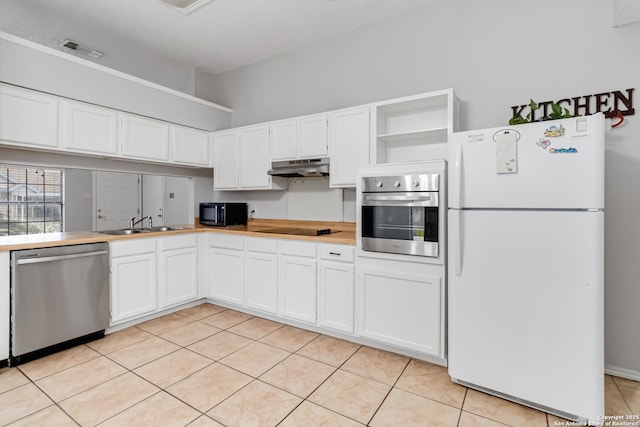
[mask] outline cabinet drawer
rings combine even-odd
[[[247,238],[245,241],[247,250],[252,251],[270,253],[277,254],[278,245],[278,241],[273,239],[261,238]]]
[[[112,258],[145,253],[156,252],[157,242],[156,238],[142,238],[140,239],[133,239],[125,241],[113,242],[110,243],[110,255]]]
[[[318,245],[319,257],[322,259],[327,260],[349,262],[354,263],[354,255],[355,249],[353,246],[347,245],[323,244]]]
[[[208,241],[208,246],[222,248],[227,249],[231,249],[244,250],[244,238],[243,236],[228,234],[218,233],[214,233],[209,236]]]
[[[280,254],[291,255],[303,257],[316,257],[316,243],[295,241],[291,240],[280,240],[278,245]]]
[[[194,233],[189,235],[171,236],[159,238],[159,245],[161,250],[166,250],[186,248],[195,247],[197,246],[197,237]]]

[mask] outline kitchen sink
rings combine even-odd
[[[113,235],[117,236],[118,235],[127,235],[144,233],[159,232],[163,232],[177,230],[182,229],[177,227],[161,226],[149,228],[133,228],[135,229],[130,228],[114,230],[98,231],[103,234]]]

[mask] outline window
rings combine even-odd
[[[0,236],[46,233],[63,231],[63,171],[59,170],[0,165]]]

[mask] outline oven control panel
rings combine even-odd
[[[439,174],[434,173],[432,174],[406,175],[374,177],[363,177],[363,183],[362,192],[409,192],[418,191],[422,192],[429,191],[439,191]]]

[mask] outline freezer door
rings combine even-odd
[[[449,269],[448,273],[449,347],[449,374],[453,378],[546,407],[593,420],[604,413],[603,272],[603,212],[457,211],[453,210],[449,217]]]
[[[459,133],[455,133],[449,146],[449,208],[495,208],[604,209],[604,118],[602,114],[590,116]]]

